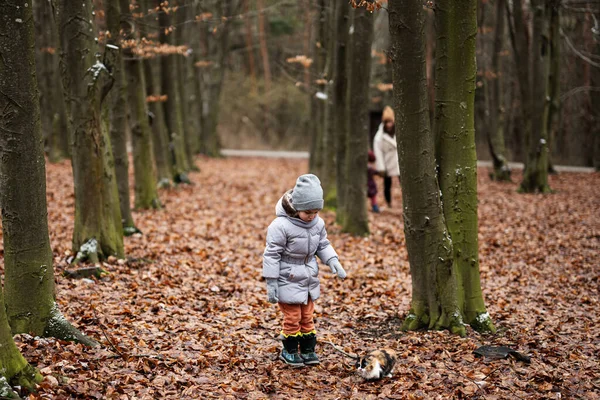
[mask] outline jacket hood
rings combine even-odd
[[[283,195],[278,201],[275,208],[277,218],[278,217],[285,217],[291,222],[295,225],[304,228],[310,228],[314,226],[318,221],[321,218],[318,216],[309,222],[305,222],[298,217],[298,213],[293,206],[291,199],[292,199],[293,188],[284,193]]]

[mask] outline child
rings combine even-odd
[[[376,159],[373,151],[369,149],[368,154],[368,165],[367,172],[368,176],[367,187],[367,195],[370,200],[371,205],[373,213],[379,213],[380,211],[377,202],[377,195],[378,191],[374,176],[378,174],[376,169],[375,164]]]
[[[307,174],[299,177],[294,188],[286,192],[276,205],[276,219],[268,226],[266,247],[263,257],[263,275],[267,283],[267,295],[269,303],[279,303],[279,307],[283,314],[283,348],[279,358],[286,363],[293,366],[299,366],[319,364],[319,359],[315,352],[316,334],[313,318],[314,302],[320,295],[320,288],[316,255],[342,280],[347,276],[339,261],[337,254],[328,240],[324,222],[317,214],[324,206],[323,193],[318,176]]]

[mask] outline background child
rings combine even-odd
[[[373,149],[376,159],[376,168],[380,176],[383,176],[384,184],[384,196],[388,207],[391,207],[392,203],[391,190],[393,177],[399,177],[400,173],[399,167],[397,145],[395,134],[395,121],[394,112],[391,107],[387,106],[383,109],[382,122],[379,126],[373,141]]]
[[[377,173],[375,163],[376,159],[373,151],[369,149],[368,156],[368,165],[367,172],[368,176],[367,185],[367,195],[370,200],[372,211],[376,213],[380,212],[377,202],[377,194],[378,192],[376,183],[374,177]]]
[[[324,204],[323,193],[318,176],[307,174],[299,177],[294,188],[286,192],[276,205],[276,219],[268,226],[266,247],[263,257],[263,276],[266,280],[268,302],[277,303],[283,314],[283,348],[279,359],[290,365],[297,366],[320,364],[319,359],[315,352],[316,334],[313,317],[314,302],[320,295],[320,284],[318,276],[318,266],[315,255],[343,280],[347,276],[339,261],[338,256],[328,240],[324,222],[318,215]]]

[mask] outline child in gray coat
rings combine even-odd
[[[315,352],[316,334],[313,318],[314,302],[320,295],[320,287],[316,254],[341,280],[347,276],[340,263],[338,256],[328,240],[324,222],[317,214],[324,206],[323,193],[318,176],[306,174],[299,177],[294,188],[286,192],[276,205],[276,219],[268,226],[266,247],[263,257],[263,276],[266,280],[268,301],[272,303],[277,303],[283,314],[283,348],[279,359],[290,365],[299,366],[319,364],[319,359]]]

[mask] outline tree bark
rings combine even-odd
[[[110,109],[110,142],[112,146],[121,215],[123,233],[127,236],[140,231],[136,227],[132,216],[130,200],[129,167],[129,158],[127,148],[127,120],[129,104],[127,100],[127,87],[123,59],[123,50],[121,46],[121,7],[118,0],[106,0],[106,7],[107,47],[106,51],[113,53],[113,60],[110,71],[114,80],[114,84],[108,97]]]
[[[315,85],[321,97],[325,94],[327,85],[323,83],[328,77],[326,71],[327,45],[327,12],[325,0],[317,0],[315,16],[313,26],[313,44],[314,66],[315,76],[320,80]],[[309,169],[324,180],[325,171],[324,167],[325,111],[326,101],[311,92],[311,117],[312,122],[310,130],[312,135],[310,152]]]
[[[170,187],[174,173],[172,169],[174,164],[171,153],[164,112],[163,103],[156,101],[149,104],[149,110],[152,114],[152,134],[153,148],[157,171],[158,188],[164,188]],[[145,81],[148,95],[158,96],[162,95],[160,77],[160,64],[158,59],[146,59],[144,62]]]
[[[533,16],[533,22],[530,65],[531,69],[530,104],[531,115],[524,114],[525,118],[531,121],[525,166],[519,191],[527,193],[547,193],[551,192],[548,182],[548,148],[546,95],[548,75],[547,61],[548,53],[547,45],[548,41],[548,21],[546,13],[545,0],[531,0]]]
[[[163,104],[166,123],[171,147],[174,157],[174,165],[173,163],[174,175],[173,180],[177,183],[190,183],[187,174],[190,169],[189,164],[185,150],[185,133],[183,124],[182,105],[178,83],[177,55],[171,54],[161,56],[161,82],[163,91],[167,96],[167,100]],[[159,39],[161,44],[173,45],[173,35],[165,33],[171,25],[171,19],[170,12],[163,11],[161,3],[168,7],[168,3],[162,3],[158,0],[155,5],[159,8],[159,24],[160,28]]]
[[[549,41],[548,46],[549,54],[548,58],[549,68],[547,95],[548,101],[546,102],[547,110],[546,112],[547,116],[546,120],[548,140],[548,171],[551,173],[557,173],[553,166],[552,157],[553,151],[555,147],[555,136],[560,124],[561,105],[560,96],[560,48],[561,44],[560,35],[560,6],[561,0],[550,0],[547,4],[549,16]]]
[[[436,24],[437,32],[436,57],[436,96],[435,125],[438,144],[437,157],[439,170],[438,176],[442,197],[443,210],[447,228],[453,244],[453,257],[457,274],[458,292],[458,304],[464,321],[479,331],[494,331],[495,329],[486,310],[480,284],[478,246],[477,186],[477,160],[475,148],[474,107],[476,70],[475,53],[475,40],[477,32],[477,4],[475,0],[466,0],[459,2],[449,2],[436,4]]]
[[[250,76],[252,92],[256,94],[257,92],[257,78],[255,57],[254,42],[252,26],[252,21],[249,14],[249,6],[250,0],[242,0],[243,2],[244,19],[245,35],[245,40],[248,58],[248,72]]]
[[[347,89],[348,71],[348,59],[347,48],[349,35],[350,19],[350,8],[347,1],[344,0],[336,2],[335,15],[336,26],[335,24],[336,37],[334,48],[334,62],[333,91],[334,113],[332,120],[334,125],[333,129],[334,135],[335,151],[329,154],[334,155],[336,164],[336,220],[338,224],[343,225],[346,217],[346,190],[345,186],[347,181],[346,174],[346,152],[348,132],[348,93]]]
[[[129,122],[132,143],[134,167],[134,179],[135,205],[136,209],[155,209],[161,207],[157,191],[157,185],[155,165],[152,144],[152,136],[146,99],[146,87],[143,68],[143,62],[141,58],[133,53],[132,48],[124,48],[124,60],[127,95],[127,101],[130,107]],[[123,14],[123,20],[137,25],[134,29],[123,29],[126,41],[139,41],[140,37],[138,32],[141,31],[139,20],[133,18],[128,8]],[[128,4],[128,0],[121,0],[122,8]]]
[[[327,59],[325,69],[325,75],[328,82],[326,87],[327,91],[327,96],[324,115],[324,124],[323,141],[321,181],[324,192],[325,207],[336,208],[336,167],[335,148],[336,144],[335,139],[335,123],[334,119],[335,111],[335,107],[334,92],[332,83],[334,78],[334,59],[336,39],[336,33],[334,28],[336,24],[336,13],[337,3],[345,0],[333,0],[328,4],[327,11],[327,23],[329,35],[325,44],[327,51]]]
[[[346,145],[346,204],[343,231],[355,235],[367,235],[369,231],[368,217],[366,204],[367,192],[367,167],[369,143],[369,108],[364,106],[370,102],[369,88],[371,67],[371,46],[373,38],[374,15],[364,8],[356,8],[354,12],[353,24],[354,30],[350,40],[349,118],[349,126],[348,139]]]
[[[493,49],[491,65],[492,72],[494,75],[489,82],[489,122],[488,141],[493,163],[493,170],[492,179],[499,181],[511,181],[511,174],[506,155],[506,149],[504,135],[504,111],[502,90],[503,76],[501,58],[501,54],[504,50],[505,24],[505,14],[506,0],[497,0],[496,5],[496,27],[494,35]]]
[[[26,7],[5,3],[0,4],[0,14],[3,21],[0,30],[0,52],[2,59],[0,66],[0,107],[3,111],[0,117],[0,203],[2,207],[2,224],[4,248],[4,296],[0,303],[0,343],[10,345],[9,341],[5,336],[10,334],[6,328],[7,320],[15,334],[25,332],[41,336],[53,336],[67,340],[78,340],[90,344],[96,344],[81,334],[65,320],[57,309],[54,298],[54,281],[53,258],[49,240],[46,197],[45,164],[40,119],[40,112],[35,69],[34,31],[31,2],[26,3]],[[7,367],[20,369],[18,356],[10,349],[6,349]],[[69,332],[62,335],[56,332],[57,325]],[[4,346],[0,346],[0,364],[4,353]]]
[[[101,125],[101,107],[111,83],[106,67],[96,56],[96,45],[93,34],[92,13],[92,5],[90,0],[84,0],[83,4],[62,0],[59,14],[61,18],[59,25],[61,44],[61,70],[66,96],[72,135],[72,163],[75,192],[75,224],[73,238],[73,248],[75,252],[88,241],[95,239],[99,245],[96,249],[99,258],[111,256],[123,257],[123,235],[118,193],[115,176],[113,155],[108,134]]]
[[[267,99],[271,91],[271,82],[272,80],[270,66],[269,54],[267,42],[267,36],[266,21],[264,0],[257,0],[258,16],[258,28],[260,48],[263,68],[264,80],[264,97]],[[270,129],[269,124],[269,105],[268,100],[264,103],[263,135],[268,138]]]
[[[403,325],[404,329],[415,330],[421,328],[447,328],[456,333],[464,335],[465,331],[459,306],[457,279],[453,261],[452,242],[447,232],[440,196],[440,189],[436,175],[431,172],[436,170],[434,137],[430,128],[427,89],[425,43],[425,16],[421,0],[399,0],[389,2],[389,12],[391,43],[391,52],[393,63],[394,107],[396,115],[396,130],[403,133],[397,137],[402,190],[404,227],[412,280],[412,299],[411,308]]]

